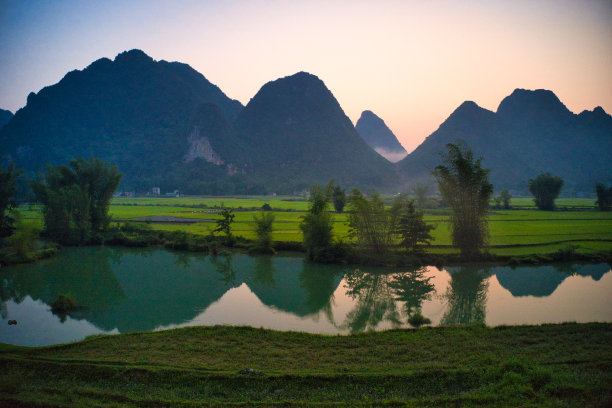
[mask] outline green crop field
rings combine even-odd
[[[517,198],[512,203],[517,209],[504,210],[492,209],[489,214],[490,242],[491,252],[501,255],[522,255],[534,253],[549,253],[573,244],[583,251],[612,249],[612,212],[601,212],[594,209],[594,199],[559,199],[557,203],[558,211],[540,211],[532,207],[532,200],[527,198]],[[220,217],[218,213],[221,207],[233,208],[235,212],[235,221],[231,228],[235,235],[251,239],[255,237],[253,217],[265,202],[275,209],[273,241],[301,242],[302,236],[298,226],[308,207],[308,201],[293,197],[259,196],[254,197],[158,197],[114,198],[109,211],[115,221],[145,221],[145,217],[170,217],[175,221],[185,218],[189,223],[150,223],[154,229],[170,231],[184,231],[189,233],[206,235],[213,232]],[[447,210],[425,210],[425,220],[436,227],[432,234],[434,238],[432,251],[442,253],[452,252]],[[334,236],[349,241],[349,230],[346,213],[334,214]],[[40,208],[33,206],[22,206],[20,210],[25,219],[41,220]]]

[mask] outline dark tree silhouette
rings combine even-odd
[[[414,201],[410,200],[406,205],[399,218],[397,225],[397,232],[401,239],[400,244],[410,252],[420,252],[419,244],[430,245],[430,241],[434,238],[430,235],[430,231],[434,229],[434,226],[426,224],[423,218],[423,212],[415,210]]]
[[[333,187],[332,195],[332,199],[334,208],[337,212],[342,213],[347,201],[346,190],[342,188],[338,185]]]
[[[18,205],[14,198],[17,191],[16,182],[21,172],[16,170],[14,163],[11,163],[5,171],[0,166],[0,238],[10,236],[14,229],[15,218],[11,216],[11,211]]]
[[[596,193],[598,199],[596,203],[598,207],[601,211],[610,211],[612,204],[612,186],[606,188],[602,183],[596,183]]]
[[[560,193],[563,185],[563,180],[559,177],[553,176],[548,173],[538,175],[535,179],[530,179],[528,183],[528,188],[531,194],[535,197],[534,200],[536,206],[541,210],[552,210],[555,208],[554,201]]]

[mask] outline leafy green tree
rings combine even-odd
[[[87,161],[81,158],[70,161],[69,166],[61,165],[57,167],[47,166],[47,172],[41,180],[30,183],[36,197],[44,206],[43,214],[46,234],[53,239],[64,244],[80,244],[88,242],[96,235],[106,230],[110,222],[108,211],[113,194],[120,182],[122,176],[118,171],[116,166],[109,166],[100,159],[92,158]]]
[[[217,227],[213,232],[221,232],[225,234],[227,239],[231,239],[232,236],[231,231],[231,225],[234,221],[235,216],[232,209],[222,209],[221,214],[222,218],[216,221]]]
[[[349,198],[350,208],[348,219],[351,235],[355,240],[357,246],[361,252],[371,258],[378,258],[385,257],[394,241],[395,236],[397,229],[397,221],[407,201],[406,197],[401,195],[395,198],[391,208],[387,209],[381,197],[377,194],[372,194],[368,200],[358,189],[353,189]]]
[[[504,209],[510,209],[510,201],[512,197],[508,190],[506,189],[505,189],[501,191],[499,195],[495,196],[493,199],[495,203],[495,208]]]
[[[433,238],[429,232],[434,229],[434,226],[426,224],[423,218],[423,212],[415,209],[414,201],[410,200],[402,211],[399,218],[396,232],[400,235],[400,245],[410,252],[419,252],[419,244],[430,245],[430,242]]]
[[[430,186],[426,184],[417,183],[412,187],[412,191],[415,197],[416,203],[417,208],[422,209],[426,207],[428,199],[428,195],[430,191]]]
[[[347,201],[346,190],[338,185],[333,187],[332,195],[332,199],[334,208],[338,213],[342,213]]]
[[[450,218],[453,244],[460,249],[462,254],[468,257],[477,254],[481,248],[485,246],[488,238],[488,226],[487,213],[490,197],[493,191],[493,186],[488,180],[489,170],[481,167],[482,158],[475,160],[472,152],[465,143],[455,144],[446,144],[448,151],[443,156],[443,164],[436,167],[433,173],[438,183],[438,187],[443,198],[452,210]]]
[[[272,236],[273,224],[275,217],[273,213],[267,212],[261,212],[259,216],[256,213],[253,217],[255,227],[256,239],[253,250],[260,253],[267,253],[271,254],[275,252],[272,246]]]
[[[310,188],[309,209],[308,213],[303,217],[299,226],[303,236],[303,243],[306,251],[307,257],[311,260],[318,262],[328,262],[332,260],[333,256],[333,220],[328,208],[334,182],[330,182],[326,187],[322,187],[316,184]]]
[[[563,184],[563,180],[559,177],[550,175],[549,173],[539,174],[535,179],[530,179],[528,183],[528,188],[531,194],[535,197],[534,200],[536,206],[541,210],[554,210],[555,206],[554,201],[560,194]]]
[[[5,171],[1,166],[0,169],[0,238],[10,236],[14,229],[15,220],[11,213],[13,209],[17,206],[15,199],[15,195],[17,191],[16,184],[17,179],[22,172],[15,170],[15,164],[11,163]]]
[[[612,204],[612,186],[606,188],[602,183],[596,183],[596,193],[598,199],[596,203],[600,211],[610,211]]]

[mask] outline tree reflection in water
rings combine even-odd
[[[434,284],[430,283],[431,277],[425,277],[426,268],[421,268],[395,275],[393,280],[390,284],[394,291],[396,301],[404,301],[404,313],[407,320],[416,313],[421,313],[422,303],[426,300],[430,300],[435,290]]]
[[[215,267],[217,271],[221,276],[220,280],[224,283],[228,285],[234,285],[236,280],[236,272],[232,264],[232,255],[218,255],[216,256],[211,256],[211,262]]]
[[[273,260],[272,256],[266,256],[263,255],[254,257],[255,263],[254,274],[253,278],[255,284],[263,286],[267,286],[271,287],[275,286],[275,281],[274,276],[276,271],[273,264]]]
[[[346,274],[345,278],[346,282],[345,286],[347,290],[346,294],[357,301],[355,308],[348,313],[345,321],[342,326],[350,329],[351,332],[358,332],[366,330],[374,330],[379,323],[385,321],[390,323],[392,327],[398,327],[402,324],[394,297],[393,289],[390,284],[393,275],[389,274],[363,272],[359,269],[354,269]]]
[[[460,268],[457,272],[451,274],[451,279],[446,292],[442,297],[448,301],[448,308],[441,320],[441,325],[452,325],[485,323],[488,282],[484,280],[489,276],[488,270],[474,266],[465,266]]]

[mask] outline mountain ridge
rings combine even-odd
[[[384,121],[370,110],[364,110],[355,125],[355,128],[360,136],[366,141],[366,143],[381,155],[391,162],[396,162],[405,157],[407,153],[403,146],[399,143],[398,139],[388,127]]]
[[[612,119],[601,107],[577,115],[569,110],[552,91],[517,89],[503,99],[496,112],[487,110],[470,101],[464,102],[416,149],[397,165],[412,185],[416,182],[433,182],[432,171],[441,161],[439,154],[445,151],[445,144],[463,140],[471,147],[477,157],[482,156],[484,168],[490,168],[490,178],[497,190],[506,188],[525,193],[528,180],[543,172],[549,172],[565,179],[565,191],[592,191],[596,182],[611,183],[612,179]]]

